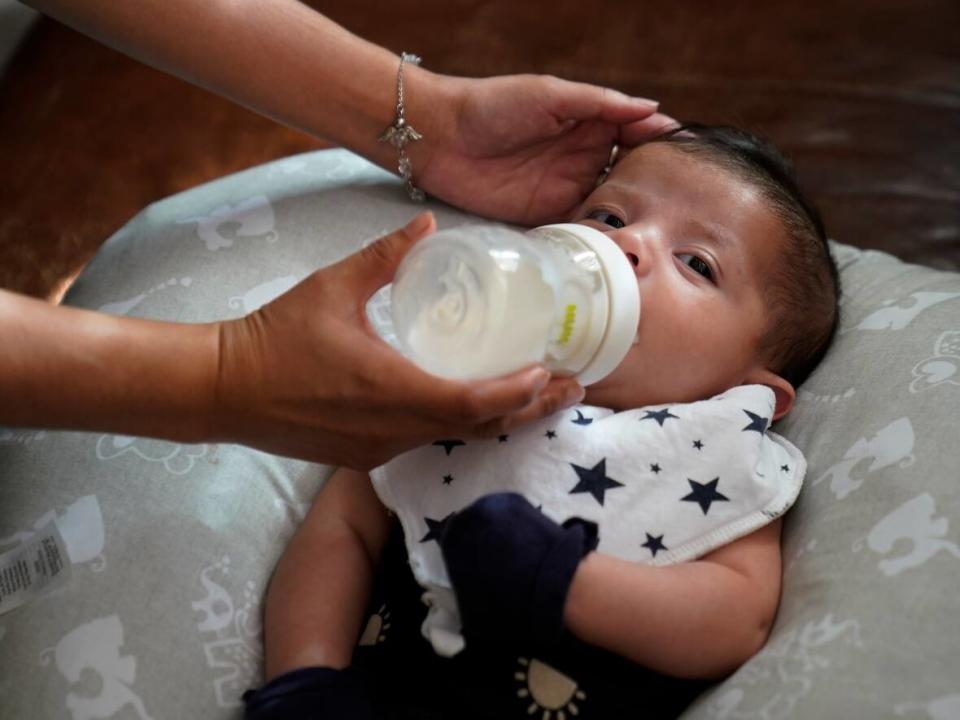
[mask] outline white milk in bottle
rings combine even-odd
[[[499,225],[472,225],[441,231],[417,243],[399,266],[391,292],[393,327],[402,352],[425,371],[451,379],[478,379],[502,375],[540,361],[553,372],[576,375],[584,386],[600,379],[617,367],[635,339],[640,311],[639,291],[631,263],[617,245],[600,231],[576,224],[548,225],[524,233]]]

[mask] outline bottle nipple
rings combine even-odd
[[[471,307],[471,298],[477,295],[477,280],[469,267],[455,254],[449,259],[447,267],[437,281],[442,290],[429,312],[431,322],[437,330],[450,332],[455,331],[464,321]]]

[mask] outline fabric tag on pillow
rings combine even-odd
[[[10,551],[0,555],[0,616],[32,600],[65,584],[71,576],[71,563],[64,541],[55,522],[51,522],[19,546]]]

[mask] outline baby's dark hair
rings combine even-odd
[[[662,134],[655,140],[668,142],[679,150],[702,158],[736,175],[761,191],[784,226],[788,238],[781,259],[775,266],[771,280],[764,289],[768,310],[768,325],[760,341],[760,351],[772,370],[796,386],[804,382],[822,359],[836,332],[839,319],[840,284],[836,265],[829,251],[825,229],[819,212],[801,191],[791,163],[768,141],[738,128],[688,123]]]

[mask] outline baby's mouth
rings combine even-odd
[[[635,268],[639,265],[639,257],[635,253],[629,252],[626,255],[628,259]]]

